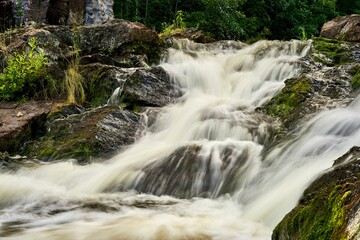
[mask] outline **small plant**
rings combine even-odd
[[[3,73],[0,74],[0,99],[7,100],[20,100],[25,98],[42,97],[47,97],[47,92],[49,87],[54,87],[55,83],[47,73],[49,61],[43,52],[37,49],[36,38],[31,38],[29,41],[27,50],[22,53],[16,52],[11,55],[7,61],[7,65],[4,69]]]
[[[69,66],[65,74],[65,81],[64,81],[66,92],[67,90],[67,101],[70,103],[74,103],[82,105],[85,101],[85,92],[83,86],[83,82],[84,80],[82,76],[79,72],[80,59],[79,48],[79,36],[76,31],[74,37],[74,52],[75,58],[71,61]]]
[[[299,34],[298,38],[301,40],[307,40],[308,38],[305,27],[301,26],[298,28]]]
[[[177,11],[176,16],[171,25],[169,25],[165,23],[163,23],[163,32],[159,35],[162,36],[166,36],[184,32],[186,28],[186,24],[183,19],[183,11],[179,10],[181,11]]]

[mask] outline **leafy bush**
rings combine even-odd
[[[176,16],[171,25],[167,25],[166,23],[163,23],[163,27],[164,29],[160,35],[161,36],[165,36],[184,32],[186,28],[186,24],[183,19],[183,10],[182,12],[181,10],[176,13]]]
[[[47,73],[48,65],[49,63],[47,58],[43,52],[37,50],[36,38],[31,38],[28,44],[28,49],[22,53],[16,52],[9,57],[7,64],[2,74],[0,74],[0,100],[20,100],[25,98],[42,97],[47,97],[47,88],[54,87],[54,82]]]

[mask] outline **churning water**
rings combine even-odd
[[[331,167],[333,160],[345,153],[352,146],[360,144],[360,100],[355,100],[350,106],[321,113],[303,125],[295,137],[269,148],[277,122],[255,111],[284,86],[284,80],[299,74],[298,60],[308,52],[311,43],[298,41],[285,42],[273,41],[261,41],[253,45],[244,47],[232,45],[206,46],[179,40],[176,48],[171,48],[161,65],[173,78],[175,82],[185,93],[176,103],[163,108],[157,115],[156,122],[148,126],[141,139],[125,151],[103,163],[80,166],[70,160],[21,170],[15,173],[0,173],[0,235],[6,239],[137,239],[141,240],[174,239],[270,239],[272,230],[285,214],[295,206],[304,189],[318,174]]]

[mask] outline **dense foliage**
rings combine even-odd
[[[182,10],[184,20],[187,27],[196,27],[207,32],[216,38],[224,39],[256,40],[261,38],[280,39],[303,38],[317,36],[323,23],[339,15],[343,15],[355,13],[360,13],[360,0],[246,0],[114,0],[114,9],[115,17],[141,22],[159,31],[163,30],[167,26],[172,23],[178,11]]]
[[[0,75],[0,100],[17,100],[26,98],[41,97],[46,97],[49,86],[55,84],[51,78],[47,73],[48,59],[42,51],[37,50],[36,38],[32,38],[28,43],[28,48],[22,53],[16,52],[11,55],[7,61],[7,65],[4,70]]]

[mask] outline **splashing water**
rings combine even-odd
[[[333,160],[345,153],[351,146],[360,144],[360,100],[355,100],[349,107],[322,112],[303,126],[296,137],[264,153],[272,138],[271,133],[276,126],[272,119],[256,112],[255,108],[262,105],[284,86],[284,80],[297,75],[299,70],[297,61],[308,52],[311,43],[298,41],[285,42],[273,41],[261,41],[253,45],[222,48],[215,45],[199,45],[181,40],[175,48],[170,49],[161,66],[173,77],[175,83],[183,89],[184,95],[174,104],[163,108],[156,121],[136,144],[104,163],[79,166],[70,161],[44,165],[33,169],[24,169],[13,174],[0,173],[0,237],[12,239],[269,239],[272,230],[285,214],[293,208],[306,186],[319,174],[331,166]]]

